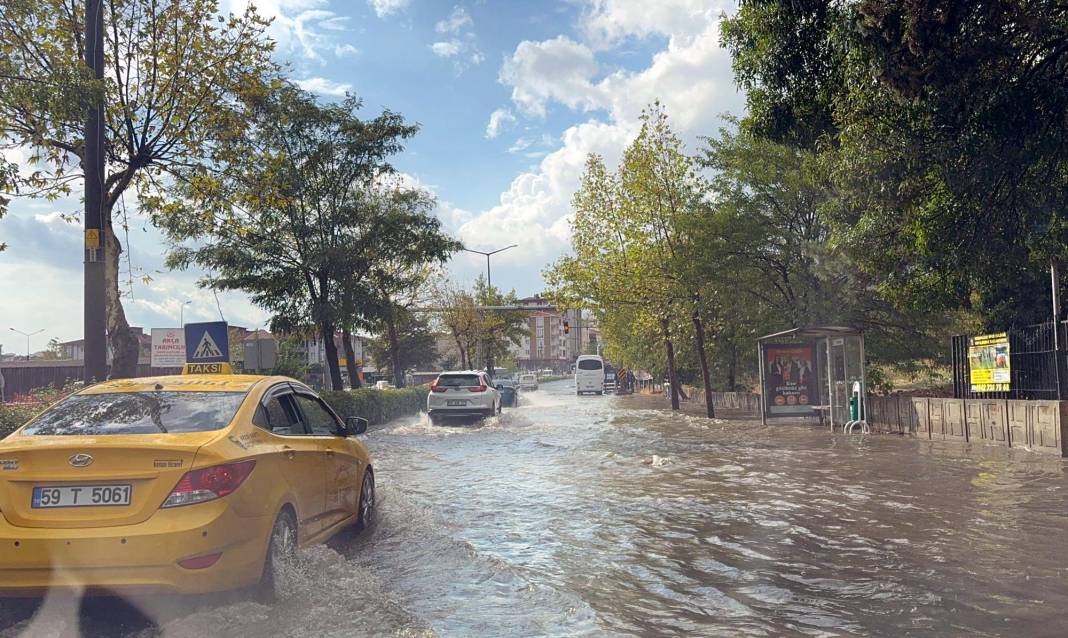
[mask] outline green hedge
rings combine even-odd
[[[349,391],[324,391],[319,394],[342,418],[357,416],[367,418],[370,424],[378,424],[425,410],[428,389],[425,385],[411,388],[382,390],[368,389],[360,389]]]

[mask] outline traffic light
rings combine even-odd
[[[566,319],[563,323],[563,330],[565,334],[569,334],[570,330],[569,322]]]

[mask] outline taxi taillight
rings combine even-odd
[[[220,465],[189,471],[181,479],[161,506],[161,508],[170,508],[209,501],[226,496],[236,490],[251,473],[255,465],[254,459],[240,462]]]

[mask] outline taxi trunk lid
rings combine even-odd
[[[80,528],[126,525],[140,523],[154,514],[184,474],[191,469],[198,450],[220,432],[195,432],[191,433],[151,435],[57,436],[14,437],[5,441],[0,451],[0,513],[10,524],[21,527]],[[130,485],[130,504],[51,507],[34,507],[34,487],[81,487]]]

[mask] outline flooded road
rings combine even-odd
[[[167,601],[124,604],[56,598],[37,604],[6,602],[0,608],[0,635],[271,636],[547,636],[598,635],[817,636],[862,635],[1060,636],[1068,632],[1068,485],[1062,460],[1031,454],[885,436],[847,437],[813,429],[672,415],[659,398],[576,397],[566,381],[524,395],[522,406],[477,426],[433,427],[424,416],[395,422],[367,434],[380,486],[380,516],[370,531],[305,553],[300,585],[273,605],[215,599],[177,608]]]

